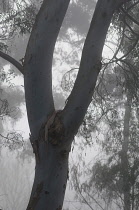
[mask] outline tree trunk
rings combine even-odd
[[[41,141],[39,145],[39,151],[40,157],[37,157],[35,172],[35,178],[30,201],[27,210],[49,210],[54,209],[61,210],[62,208],[65,192],[68,175],[68,153],[66,154],[62,153],[62,151],[59,147],[55,147],[51,145],[52,144],[44,141]]]
[[[92,97],[99,72],[101,68],[101,57],[106,35],[114,12],[121,4],[126,2],[129,0],[98,0],[92,21],[91,22],[89,31],[84,46],[79,71],[74,87],[65,107],[63,111],[57,112],[55,111],[52,93],[52,62],[55,43],[64,17],[70,0],[44,0],[38,15],[31,34],[26,52],[24,66],[25,95],[28,118],[31,134],[30,138],[36,159],[35,178],[29,204],[26,210],[61,210],[62,208],[68,173],[68,158],[72,142],[84,117]]]
[[[124,210],[131,210],[131,198],[130,194],[131,188],[129,176],[129,169],[128,154],[129,136],[129,126],[131,114],[131,108],[132,98],[130,94],[131,93],[127,93],[127,100],[125,104],[125,109],[124,122],[123,139],[121,155],[121,171],[123,179],[123,185],[124,203]]]

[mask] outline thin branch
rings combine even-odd
[[[121,7],[121,11],[131,20],[138,25],[139,25],[139,22],[135,19],[129,14],[125,11],[123,7]]]
[[[135,32],[129,24],[125,21],[126,26],[127,26],[132,33],[133,34],[138,37],[139,35],[139,34]]]
[[[7,54],[1,51],[0,52],[0,57],[1,57],[9,62],[13,65],[24,75],[23,68],[23,66],[17,61],[13,58]]]
[[[94,200],[95,203],[103,210],[104,210],[104,209],[94,197],[95,196],[91,196],[88,192],[86,192],[89,197],[93,200]]]
[[[121,47],[124,40],[125,26],[126,25],[124,25],[122,33],[121,41],[120,41],[119,45],[114,54],[112,60],[115,58],[116,58],[117,55],[120,50]]]
[[[138,4],[139,4],[139,1],[136,2],[129,7],[128,6],[127,11],[131,10],[132,8]]]
[[[133,49],[135,49],[136,46],[139,40],[139,37],[138,37],[135,42],[134,42],[132,46],[129,50],[129,51],[119,58],[117,59],[121,61],[122,59],[126,57],[131,53]]]

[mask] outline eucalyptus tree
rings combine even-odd
[[[98,0],[96,6],[87,36],[84,45],[78,73],[74,86],[63,110],[55,110],[52,92],[52,64],[53,56],[56,40],[69,4],[70,0],[47,0],[49,1],[44,0],[36,17],[25,54],[23,65],[11,57],[6,55],[5,53],[1,53],[1,56],[17,67],[22,74],[24,74],[25,97],[30,131],[30,139],[36,159],[35,178],[29,203],[27,209],[41,210],[46,209],[62,209],[63,202],[68,176],[68,158],[72,142],[82,122],[88,107],[91,101],[98,75],[101,69],[102,52],[105,40],[112,17],[115,11],[120,8],[122,4],[128,2],[128,0],[118,0],[114,1],[110,0]]]
[[[122,33],[122,38],[119,47],[123,54],[120,58],[115,57],[117,64],[114,77],[111,74],[113,83],[117,83],[117,87],[112,92],[115,94],[110,94],[109,100],[114,104],[115,108],[110,110],[109,102],[107,109],[109,113],[107,116],[107,122],[110,126],[110,130],[108,131],[104,145],[104,149],[109,157],[107,164],[107,166],[102,164],[102,171],[106,175],[103,177],[110,177],[109,182],[106,181],[103,187],[109,192],[109,195],[112,195],[112,192],[117,193],[116,197],[122,198],[121,203],[123,203],[123,209],[137,209],[139,201],[138,200],[138,166],[139,162],[138,151],[138,99],[139,95],[138,77],[139,73],[138,68],[138,46],[139,34],[138,32],[139,24],[136,20],[138,17],[137,9],[138,7],[138,2],[135,2],[133,7],[133,5],[128,8],[128,15],[123,8],[122,21],[122,25],[121,29]],[[117,75],[117,79],[113,78]],[[100,173],[99,168],[100,170],[99,166],[98,173]],[[105,100],[105,106],[107,103]]]
[[[14,37],[25,34],[30,33],[34,21],[36,10],[35,6],[27,4],[24,0],[24,4],[20,4],[18,0],[16,1],[10,0],[0,1],[0,29],[1,27],[0,34],[0,57],[5,59],[1,59],[0,68],[0,125],[0,150],[3,146],[7,146],[10,150],[18,148],[23,146],[23,138],[20,132],[11,131],[7,131],[4,127],[7,121],[11,122],[17,120],[22,116],[22,112],[19,107],[24,101],[24,96],[22,88],[16,88],[13,83],[12,80],[16,77],[17,73],[13,69],[11,66],[9,70],[5,71],[7,69],[6,65],[9,64],[11,57],[7,54],[10,54],[10,47],[11,39],[13,42]],[[11,53],[14,55],[14,52]]]
[[[81,184],[80,188],[87,189],[87,193],[83,189],[86,201],[90,201],[92,197],[92,207],[96,197],[93,197],[93,190],[95,187],[98,191],[99,196],[97,197],[101,204],[100,209],[105,209],[103,204],[101,202],[100,197],[104,198],[109,204],[109,208],[107,205],[107,209],[114,209],[114,205],[118,209],[131,210],[138,209],[139,205],[138,194],[138,189],[139,185],[138,178],[139,172],[138,139],[139,130],[138,125],[139,121],[138,114],[138,104],[139,92],[138,77],[139,73],[138,68],[138,41],[139,35],[138,31],[139,23],[136,21],[138,17],[138,1],[137,1],[127,9],[128,13],[122,8],[122,12],[120,15],[121,22],[120,23],[120,30],[117,21],[116,25],[118,27],[121,39],[118,49],[113,57],[117,64],[113,66],[111,64],[113,60],[110,61],[110,66],[107,65],[107,73],[102,73],[100,80],[101,82],[96,89],[95,97],[96,101],[96,106],[100,106],[98,118],[95,114],[93,122],[95,125],[100,122],[100,118],[105,125],[104,140],[99,140],[99,144],[102,144],[103,157],[93,165],[93,169],[88,169],[88,173],[91,177],[88,182]],[[122,52],[121,56],[118,55],[118,51]],[[75,185],[79,185],[79,181],[76,181]],[[102,123],[97,126],[101,127]],[[84,132],[89,132],[89,128],[88,130]]]

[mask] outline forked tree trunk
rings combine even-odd
[[[43,2],[32,31],[26,52],[24,65],[25,91],[25,95],[28,118],[31,134],[30,138],[36,159],[35,178],[29,204],[26,210],[61,210],[62,208],[68,173],[68,159],[71,143],[78,130],[78,129],[82,122],[88,107],[91,101],[98,75],[101,68],[101,62],[102,52],[106,36],[114,11],[123,3],[127,2],[129,0],[98,0],[86,39],[84,46],[78,75],[73,89],[67,101],[67,103],[63,111],[56,113],[52,95],[52,62],[55,43],[64,17],[70,0],[44,0]]]

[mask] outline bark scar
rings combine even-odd
[[[60,110],[58,110],[54,112],[50,117],[45,125],[45,141],[48,141],[48,136],[49,138],[49,140],[52,145],[58,145],[60,144],[60,140],[64,130],[63,129],[63,125],[59,117],[58,113],[62,111]]]
[[[45,141],[49,140],[48,139],[48,131],[50,127],[53,123],[55,119],[56,115],[58,111],[59,110],[55,111],[54,111],[52,115],[50,116],[45,125],[45,129],[44,127],[45,131]]]

